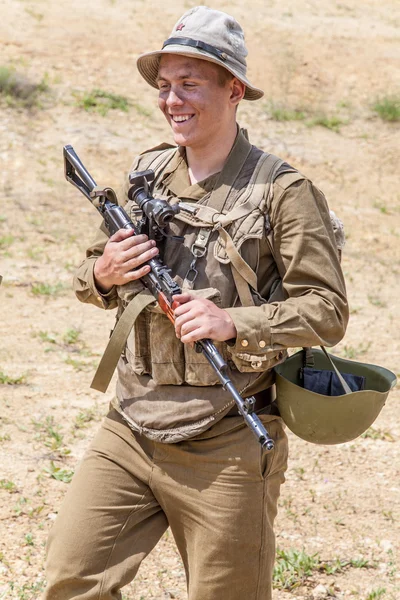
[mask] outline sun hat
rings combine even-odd
[[[160,59],[163,54],[174,54],[201,59],[220,65],[245,84],[246,88],[244,98],[248,100],[256,100],[265,95],[263,91],[253,86],[248,80],[246,74],[247,70],[246,57],[248,53],[245,44],[243,30],[237,21],[230,15],[204,6],[198,6],[186,12],[176,23],[169,38],[165,41],[161,50],[145,53],[139,56],[137,63],[138,70],[144,79],[153,87],[158,89],[157,80]]]

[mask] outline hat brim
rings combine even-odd
[[[225,63],[218,59],[214,58],[205,52],[197,48],[186,47],[183,49],[181,45],[169,45],[167,49],[141,54],[137,60],[137,68],[144,79],[153,87],[158,89],[157,80],[160,60],[162,55],[169,54],[175,54],[203,60],[216,64],[224,68],[243,83],[246,87],[244,97],[245,100],[253,101],[261,98],[265,94],[262,90],[251,85],[251,83],[231,65]]]

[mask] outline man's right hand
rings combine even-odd
[[[146,265],[142,266],[141,265],[157,255],[159,251],[154,240],[149,240],[146,235],[134,235],[132,230],[125,229],[121,229],[110,237],[105,247],[102,255],[96,260],[94,268],[94,275],[96,286],[101,293],[105,294],[109,292],[114,285],[122,285],[142,277],[150,272],[150,266]]]

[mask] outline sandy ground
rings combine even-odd
[[[40,104],[29,109],[9,105],[3,98],[0,105],[0,273],[4,278],[0,291],[1,320],[0,371],[0,450],[0,598],[28,600],[39,598],[43,585],[44,544],[75,466],[107,410],[113,386],[104,396],[88,388],[115,316],[78,303],[71,292],[71,277],[100,220],[88,202],[63,179],[62,146],[72,144],[98,183],[118,187],[135,153],[171,138],[157,107],[156,95],[134,70],[137,54],[159,47],[180,15],[195,2],[189,1],[169,3],[137,0],[70,0],[66,3],[40,0],[0,0],[1,63],[35,82],[46,81],[49,90],[40,96]],[[239,122],[248,128],[252,142],[282,157],[308,175],[326,193],[330,205],[346,224],[347,242],[343,260],[352,316],[346,337],[333,351],[339,355],[379,364],[400,374],[400,255],[399,124],[382,121],[371,108],[377,98],[400,92],[399,9],[397,2],[368,0],[268,2],[210,1],[208,5],[228,11],[241,21],[248,39],[250,79],[266,91],[265,99],[239,109]],[[400,598],[399,554],[400,550],[400,391],[394,389],[377,421],[364,437],[340,446],[325,447],[307,444],[290,434],[291,457],[276,527],[278,549],[316,557],[320,563],[290,591],[280,589],[277,581],[273,600],[335,598],[396,600]],[[142,566],[136,581],[124,590],[124,599],[186,599],[184,572],[171,535],[167,534]],[[79,107],[80,97],[96,88],[127,97],[130,105],[128,112],[116,109],[104,116]],[[307,111],[305,120],[279,121],[272,118],[271,105]],[[341,118],[339,131],[311,123],[318,116]]]

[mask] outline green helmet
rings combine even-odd
[[[304,363],[304,352],[300,351],[290,357],[283,363],[275,367],[277,402],[281,417],[290,430],[304,440],[318,444],[337,444],[347,442],[359,436],[370,427],[381,411],[389,392],[396,384],[396,376],[391,371],[379,366],[334,357],[335,364],[340,372],[364,376],[366,389],[338,396],[326,396],[303,388],[300,373]],[[333,371],[329,360],[321,350],[312,349],[315,369]]]

